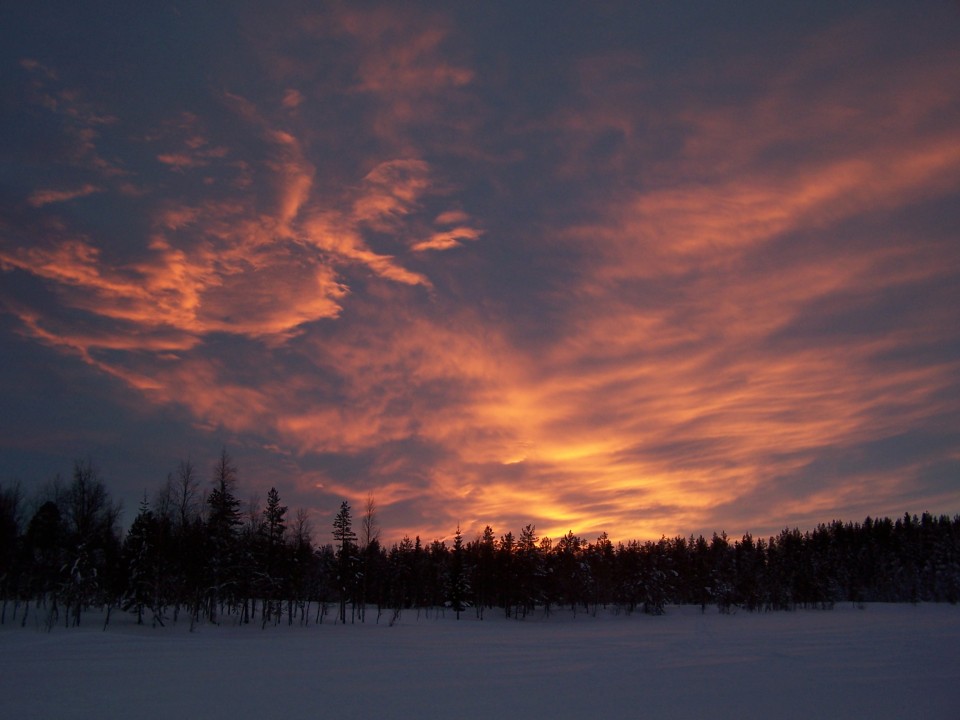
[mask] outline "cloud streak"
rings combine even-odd
[[[446,535],[459,523],[470,535],[490,523],[503,532],[533,522],[541,535],[608,533],[622,539],[718,530],[775,532],[784,525],[871,514],[960,510],[960,498],[944,479],[959,465],[959,391],[960,264],[952,206],[960,180],[960,105],[946,88],[960,81],[956,51],[940,34],[918,46],[922,31],[868,10],[738,51],[706,36],[697,53],[635,40],[646,25],[626,12],[621,27],[545,23],[536,39],[504,25],[459,12],[349,7],[289,17],[296,30],[283,37],[251,14],[251,79],[226,72],[202,94],[144,122],[122,101],[67,82],[55,61],[23,61],[22,113],[45,119],[64,146],[57,179],[28,173],[5,202],[11,209],[0,225],[0,267],[11,282],[0,298],[18,333],[45,347],[51,362],[81,362],[144,398],[154,413],[173,412],[201,436],[227,437],[283,493],[323,514],[344,496],[359,505],[373,491],[390,534]],[[535,65],[550,47],[549,68]]]

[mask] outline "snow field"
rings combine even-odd
[[[951,718],[960,709],[960,607],[945,605],[873,605],[861,609],[842,605],[831,611],[720,615],[712,607],[702,616],[698,607],[673,607],[662,617],[556,612],[547,619],[508,620],[490,612],[482,622],[467,612],[458,623],[450,612],[438,618],[406,610],[394,628],[386,623],[300,627],[200,626],[191,634],[186,623],[156,629],[135,626],[127,615],[115,616],[105,633],[92,612],[82,628],[46,632],[9,623],[0,629],[0,717],[9,718],[336,718],[404,719],[595,718]]]

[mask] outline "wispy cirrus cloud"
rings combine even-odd
[[[196,114],[185,110],[165,123],[161,132],[149,132],[145,141],[174,148],[155,155],[160,163],[180,172],[198,169],[207,175],[202,184],[211,188],[209,199],[167,199],[155,203],[150,231],[134,261],[117,263],[105,256],[94,238],[50,236],[32,247],[2,247],[4,268],[23,271],[53,283],[69,305],[97,316],[166,331],[170,328],[199,337],[218,332],[284,340],[306,323],[339,315],[348,287],[338,268],[360,265],[384,278],[405,284],[430,286],[424,275],[406,269],[391,255],[371,250],[364,235],[399,231],[406,216],[418,210],[418,199],[432,189],[428,164],[418,160],[391,160],[374,166],[359,183],[331,196],[317,197],[314,191],[315,168],[298,137],[276,126],[254,103],[229,92],[223,99],[260,143],[259,153],[248,159],[213,139]],[[102,189],[89,183],[73,191],[35,190],[28,203],[35,208],[88,195]],[[259,177],[255,188],[241,178],[253,171]],[[38,329],[41,320],[34,317],[27,327]]]
[[[102,191],[102,189],[92,184],[87,183],[80,187],[71,189],[42,189],[34,191],[29,197],[27,201],[30,206],[37,208],[50,204],[65,202],[90,195]]]
[[[720,505],[742,526],[761,527],[766,506],[736,515],[735,500],[762,485],[772,499],[778,479],[800,474],[830,448],[854,450],[872,438],[895,438],[908,427],[935,426],[951,406],[937,398],[954,393],[955,358],[891,369],[880,360],[895,349],[934,343],[957,318],[947,309],[903,326],[893,321],[866,328],[845,325],[845,316],[871,318],[898,293],[936,307],[939,289],[920,301],[925,285],[944,289],[957,271],[957,258],[945,238],[838,230],[852,219],[901,212],[954,191],[960,166],[956,131],[935,121],[944,109],[944,95],[919,81],[909,110],[892,119],[884,110],[906,83],[903,77],[877,99],[860,96],[848,122],[840,122],[830,102],[840,91],[828,83],[824,98],[811,98],[778,82],[751,102],[703,116],[692,111],[677,169],[657,164],[637,190],[618,190],[589,210],[598,220],[563,232],[582,265],[557,342],[539,365],[541,379],[530,384],[535,420],[526,419],[528,458],[554,470],[550,483],[554,494],[569,483],[580,527],[637,522],[646,529],[680,519],[684,526],[705,527]],[[567,113],[561,123],[577,136],[620,126],[624,139],[642,135],[642,125],[602,106],[603,93],[590,85],[595,104],[575,122]],[[807,493],[803,485],[784,481],[784,506],[839,507],[856,496],[861,481],[837,481]],[[603,478],[596,487],[624,491],[614,514],[591,513],[582,477]],[[796,84],[821,65],[802,52],[787,72]],[[644,508],[657,505],[656,522],[614,519],[622,507]],[[853,118],[886,117],[886,131],[861,133]],[[829,135],[836,136],[835,152],[822,157],[803,149]],[[815,336],[791,337],[806,317],[818,317],[823,327]],[[795,162],[768,161],[792,142]],[[564,177],[576,171],[577,155],[559,159]],[[898,485],[894,472],[871,469],[878,482]],[[911,70],[926,78],[931,69],[918,62]],[[838,86],[856,85],[857,77],[844,77]],[[571,153],[581,153],[582,143],[570,142]],[[622,107],[620,92],[607,98]],[[861,496],[856,512],[870,506]],[[653,124],[664,122],[660,107]],[[632,164],[622,155],[615,166]],[[716,122],[727,111],[731,121]]]
[[[281,23],[247,21],[253,79],[218,83],[193,107],[175,107],[145,128],[129,119],[121,102],[101,110],[79,90],[64,94],[54,64],[24,63],[34,103],[68,139],[63,182],[31,182],[1,229],[0,264],[27,292],[1,296],[23,335],[75,357],[141,394],[152,408],[176,408],[202,433],[223,433],[254,455],[299,501],[322,508],[343,496],[360,504],[373,491],[394,534],[444,535],[459,523],[469,535],[489,523],[504,531],[532,522],[543,535],[608,531],[618,539],[704,531],[776,531],[775,525],[900,511],[918,498],[953,498],[942,480],[957,459],[956,424],[959,260],[946,206],[960,184],[960,155],[955,54],[939,45],[887,54],[895,29],[866,12],[814,32],[785,32],[779,41],[689,52],[639,40],[629,13],[602,33],[588,21],[570,39],[548,21],[537,38],[461,11],[333,6]],[[111,176],[95,157],[126,173]]]

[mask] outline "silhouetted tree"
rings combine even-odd
[[[272,486],[267,497],[267,504],[263,511],[263,518],[259,528],[259,532],[262,579],[260,586],[264,594],[265,605],[263,615],[263,627],[273,615],[279,622],[282,593],[286,590],[285,576],[288,574],[285,538],[286,529],[285,516],[288,508],[280,503],[279,492]]]
[[[455,530],[453,549],[450,559],[449,584],[449,593],[451,607],[455,613],[456,619],[460,620],[460,614],[466,606],[469,589],[469,585],[464,565],[464,549],[462,533],[459,524]]]
[[[543,602],[543,593],[544,565],[538,542],[534,525],[528,524],[521,530],[516,550],[517,601],[519,615],[524,618],[529,613],[533,612],[539,602]]]
[[[106,487],[100,480],[93,462],[77,460],[74,465],[73,480],[64,495],[65,548],[66,552],[62,575],[62,593],[69,610],[67,622],[76,625],[80,624],[82,610],[90,603],[98,599],[98,594],[109,587],[105,581],[111,571],[117,568],[120,542],[116,530],[120,509],[111,503]]]
[[[127,572],[122,606],[124,610],[135,612],[138,624],[143,624],[144,609],[149,609],[155,621],[162,625],[161,552],[160,523],[144,501],[123,543],[123,555]]]
[[[404,536],[400,543],[395,543],[388,554],[389,591],[388,594],[390,606],[393,610],[391,625],[398,620],[403,609],[412,606],[412,587],[414,583],[414,543],[408,536]]]
[[[301,624],[309,624],[309,604],[311,600],[311,579],[313,572],[314,559],[311,534],[312,532],[307,509],[298,508],[292,525],[288,534],[288,542],[289,572],[288,577],[289,597],[299,611]],[[292,607],[288,615],[288,624],[292,624],[294,615]]]
[[[209,541],[208,550],[208,564],[210,576],[208,616],[211,622],[216,622],[219,605],[224,600],[225,590],[234,584],[236,571],[235,563],[238,550],[237,534],[240,523],[240,503],[234,493],[237,480],[237,471],[224,447],[214,468],[212,481],[213,487],[207,498],[208,516],[206,527]]]
[[[556,547],[557,561],[557,590],[560,596],[558,601],[570,606],[571,610],[576,612],[579,604],[587,608],[586,589],[588,582],[588,569],[583,559],[583,540],[570,531],[559,540]]]
[[[380,530],[377,519],[378,512],[374,496],[370,494],[366,498],[365,508],[361,523],[361,534],[359,540],[360,577],[358,582],[359,600],[361,620],[365,622],[366,616],[366,605],[373,592],[376,581],[375,575],[378,563],[380,549],[379,542]]]
[[[5,487],[0,483],[0,598],[2,605],[0,612],[0,624],[5,624],[8,601],[17,594],[20,566],[18,562],[22,499],[20,487],[17,482]]]
[[[343,501],[333,523],[333,535],[337,550],[337,576],[339,592],[339,617],[341,624],[346,622],[346,605],[354,586],[354,562],[356,557],[355,548],[356,534],[352,528],[352,519],[350,506],[347,501]]]
[[[516,549],[515,539],[512,532],[508,532],[501,537],[496,550],[496,579],[497,595],[500,605],[504,610],[506,617],[511,617],[516,601],[518,581],[515,555]]]
[[[22,567],[22,592],[25,596],[36,600],[38,610],[45,613],[44,621],[48,629],[55,623],[58,617],[59,579],[65,556],[64,541],[65,531],[59,507],[54,501],[48,500],[39,507],[30,520],[22,545],[23,562]],[[24,612],[22,623],[26,624],[28,611]]]
[[[555,604],[598,610],[612,602],[629,612],[639,608],[648,613],[663,613],[669,603],[716,603],[720,611],[830,607],[837,601],[960,601],[960,516],[904,515],[895,520],[866,518],[862,524],[835,520],[804,533],[795,527],[763,541],[747,533],[733,543],[724,535],[622,542],[614,546],[604,532],[590,545],[570,531],[556,543],[537,537],[533,524],[497,539],[490,525],[473,541],[465,544],[458,526],[451,548],[439,539],[425,545],[406,536],[387,553],[379,544],[375,504],[369,498],[358,545],[348,502],[343,502],[333,524],[334,543],[313,549],[306,511],[299,511],[288,532],[287,512],[275,487],[270,489],[264,510],[253,500],[242,517],[236,495],[236,471],[224,449],[215,465],[210,492],[198,507],[192,465],[183,462],[154,496],[152,508],[144,501],[122,545],[116,531],[118,511],[91,461],[76,461],[69,486],[56,479],[34,500],[35,510],[24,527],[22,500],[17,486],[0,486],[0,592],[4,604],[0,620],[6,621],[8,599],[14,599],[13,615],[24,625],[34,606],[38,625],[79,624],[83,609],[100,602],[109,610],[119,600],[142,621],[164,624],[171,603],[175,622],[181,607],[189,607],[191,628],[204,616],[214,623],[225,614],[246,622],[256,615],[257,601],[263,601],[263,623],[281,619],[285,601],[289,625],[298,611],[301,623],[308,623],[311,602],[317,601],[317,621],[322,621],[329,601],[337,597],[339,622],[346,622],[346,602],[394,607],[393,624],[403,608],[451,608],[457,617],[472,601],[481,619],[485,608],[501,607],[507,616],[524,617],[541,607],[546,615]]]
[[[598,607],[606,607],[612,598],[615,584],[615,576],[616,564],[615,549],[605,531],[598,538],[596,542],[588,546],[586,552],[591,588],[592,601],[595,613]]]
[[[493,607],[496,594],[496,542],[493,529],[488,524],[484,529],[482,536],[468,546],[468,553],[472,558],[472,565],[471,584],[475,597],[475,606],[477,617],[483,619],[484,609]]]

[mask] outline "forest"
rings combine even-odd
[[[720,612],[792,610],[799,607],[829,609],[837,602],[957,602],[960,597],[960,516],[922,514],[851,522],[835,520],[807,532],[789,528],[770,538],[729,538],[726,534],[613,543],[605,533],[590,541],[570,532],[557,539],[538,537],[534,525],[498,536],[489,525],[474,539],[465,539],[457,527],[450,542],[406,537],[388,547],[381,544],[375,501],[371,496],[357,518],[345,500],[326,530],[315,528],[304,510],[291,515],[274,487],[269,490],[265,506],[244,508],[237,496],[237,469],[224,449],[208,483],[202,483],[193,464],[182,460],[150,501],[145,498],[125,535],[119,529],[120,511],[91,461],[75,461],[70,482],[56,480],[28,504],[18,484],[0,485],[0,620],[49,628],[79,626],[91,607],[109,624],[112,612],[133,612],[138,622],[160,627],[172,622],[255,624],[264,627],[280,624],[395,622],[404,612],[484,615],[493,612],[519,619],[564,608],[575,613],[612,612],[662,614],[670,604],[716,606]]]

